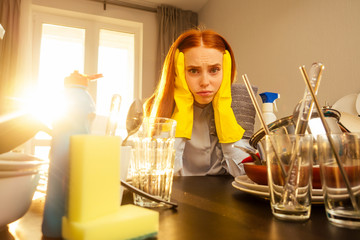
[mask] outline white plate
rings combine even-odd
[[[3,171],[9,171],[14,170],[12,171],[18,170],[31,169],[35,169],[39,167],[41,165],[46,163],[42,161],[18,161],[4,160],[0,160],[0,172]]]
[[[245,192],[261,197],[269,198],[269,194],[270,193],[261,191],[253,190],[252,190],[246,187],[239,184],[238,182],[234,181],[233,180],[232,185],[233,187]]]
[[[235,177],[235,181],[242,186],[243,186],[249,189],[258,191],[267,192],[268,192],[268,188],[269,189],[267,185],[262,185],[255,183],[251,180],[249,179],[247,175],[243,175]]]
[[[38,168],[40,165],[49,163],[47,162],[49,161],[45,161],[32,155],[22,153],[14,152],[9,152],[1,154],[0,155],[0,171],[6,171],[30,169]]]
[[[357,97],[358,99],[358,94],[356,93],[352,94],[350,94],[343,97],[338,100],[333,104],[332,109],[338,110],[340,112],[346,112],[353,115],[357,116],[358,114],[356,107]]]
[[[341,114],[341,116],[340,121],[343,126],[351,132],[360,132],[360,117],[344,112],[340,112]]]
[[[35,161],[33,160],[43,161],[43,160],[35,156],[28,154],[21,153],[17,152],[6,152],[8,153],[4,153],[0,154],[0,160],[4,160],[21,161]]]
[[[37,174],[40,171],[38,170],[30,170],[26,171],[0,171],[0,178],[5,178],[21,176]]]
[[[262,185],[255,183],[251,180],[249,179],[247,175],[243,175],[235,177],[235,181],[242,186],[247,188],[251,190],[266,192],[270,191],[267,185]],[[312,192],[313,196],[322,196],[323,194],[323,193],[322,189],[313,189]]]
[[[232,182],[232,186],[244,192],[245,192],[258,196],[262,197],[269,198],[269,187],[264,185],[260,185],[253,182],[245,175],[241,176],[239,176],[234,179],[236,180]],[[312,192],[312,203],[323,203],[323,199],[322,190],[320,189],[313,189]]]

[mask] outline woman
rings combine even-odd
[[[234,81],[236,72],[234,55],[230,46],[222,36],[211,30],[189,30],[178,37],[171,47],[164,62],[161,79],[155,92],[145,103],[145,115],[153,117],[165,117],[177,120],[175,148],[176,148],[175,167],[175,172],[180,175],[209,175],[230,174],[234,176],[244,174],[241,161],[249,155],[232,146],[233,144],[246,145],[246,141],[241,141],[244,130],[236,121],[231,105],[231,85]]]

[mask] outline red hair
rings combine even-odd
[[[174,61],[176,49],[184,53],[191,48],[202,46],[209,48],[213,48],[225,53],[225,50],[228,50],[230,54],[232,63],[231,78],[231,82],[233,82],[235,78],[236,68],[235,60],[233,52],[227,41],[219,34],[211,30],[202,30],[192,29],[180,35],[170,48],[164,61],[161,78],[154,93],[145,103],[145,116],[162,117],[171,118],[175,105],[174,97],[175,69],[175,65]]]

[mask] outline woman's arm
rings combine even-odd
[[[233,147],[233,145],[241,146],[246,148],[250,147],[248,140],[249,139],[242,139],[234,143],[221,143],[222,150],[223,154],[223,158],[222,163],[223,167],[234,177],[245,174],[244,168],[242,162],[242,160],[248,157],[250,155],[237,148]]]
[[[185,138],[175,138],[175,148],[176,152],[175,154],[174,171],[174,175],[178,175],[177,176],[181,175],[181,171],[183,168],[183,156],[186,140]]]

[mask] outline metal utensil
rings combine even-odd
[[[121,96],[118,94],[114,94],[112,97],[110,109],[110,114],[108,120],[108,122],[106,128],[106,135],[115,136],[115,133],[117,128],[119,115],[121,103]]]
[[[262,162],[262,161],[256,153],[256,151],[252,149],[240,146],[234,145],[232,146],[240,149],[250,155],[254,160],[255,165],[263,165]]]
[[[172,208],[176,208],[178,206],[177,203],[172,202],[168,201],[162,199],[147,193],[137,188],[126,182],[122,180],[120,180],[121,185],[125,187],[132,192],[140,195],[156,202],[159,202],[164,203],[171,206]]]
[[[126,127],[128,134],[122,143],[123,146],[127,144],[126,143],[129,137],[135,133],[137,132],[141,125],[143,120],[143,111],[142,102],[139,100],[141,99],[136,99],[131,105],[129,109],[126,121]]]

